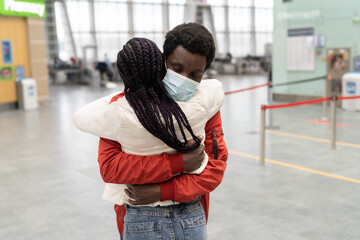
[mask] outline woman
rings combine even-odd
[[[124,97],[108,105],[111,95],[93,102],[78,110],[74,115],[75,124],[80,129],[98,136],[118,141],[122,146],[124,152],[139,155],[161,154],[163,152],[190,151],[198,147],[202,142],[195,136],[204,135],[204,124],[220,109],[224,96],[221,83],[216,80],[204,81],[200,84],[168,69],[166,72],[164,58],[156,44],[147,39],[135,38],[130,40],[118,54],[117,64],[119,72],[125,84]],[[197,201],[187,204],[179,204],[172,201],[159,201],[148,206],[138,207],[128,205],[128,211],[125,217],[124,239],[137,239],[141,238],[153,239],[147,230],[144,236],[142,230],[157,229],[164,235],[166,231],[166,223],[170,220],[174,224],[173,229],[181,223],[182,228],[190,227],[191,231],[183,231],[177,234],[191,233],[191,237],[198,233],[203,234],[195,239],[206,239],[205,217],[202,209]],[[104,193],[104,198],[120,205],[130,202],[124,191],[126,185],[116,184],[107,184]],[[167,95],[168,91],[174,90],[173,86],[181,84],[185,90],[176,96],[187,102],[176,102]],[[192,173],[199,173],[205,168],[207,159],[205,156],[202,166]],[[157,217],[149,219],[149,211],[155,211]],[[191,146],[186,145],[189,139],[193,139],[196,143]],[[176,211],[171,216],[166,214],[170,210]],[[190,209],[188,212],[183,209]]]

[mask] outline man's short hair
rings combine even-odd
[[[165,37],[165,41],[163,47],[165,58],[167,59],[178,46],[180,45],[190,52],[194,54],[198,54],[206,57],[207,60],[206,69],[210,66],[215,56],[215,44],[214,39],[211,33],[203,26],[199,24],[195,23],[185,23],[180,25],[179,25],[172,30],[167,33]]]

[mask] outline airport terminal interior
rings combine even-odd
[[[100,174],[98,159],[99,137],[81,131],[74,126],[73,114],[81,107],[99,98],[124,90],[124,82],[117,70],[117,54],[132,37],[141,37],[152,39],[162,52],[166,33],[183,23],[195,22],[204,26],[213,35],[216,48],[215,57],[202,79],[217,79],[223,84],[224,100],[220,111],[224,137],[228,152],[227,165],[221,184],[210,193],[209,215],[207,223],[207,239],[280,240],[360,240],[360,2],[356,0],[88,0],[0,0],[0,240],[103,240],[120,239],[113,203],[102,199],[105,184]],[[188,239],[198,239],[189,235]]]

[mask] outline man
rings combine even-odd
[[[108,80],[112,81],[113,77],[113,73],[106,62],[101,62],[101,61],[99,62],[94,62],[93,65],[95,69],[99,71],[100,75],[101,82],[100,84],[101,86],[105,86],[108,78]],[[106,74],[107,80],[105,77]]]
[[[120,143],[105,139],[100,139],[98,159],[102,178],[106,183],[129,184],[126,192],[133,200],[132,205],[141,205],[159,201],[172,200],[178,202],[191,202],[199,196],[207,218],[209,207],[209,192],[213,191],[221,182],[226,167],[227,151],[223,136],[221,117],[219,112],[206,123],[205,150],[209,157],[208,163],[204,171],[198,175],[181,174],[197,167],[193,166],[203,158],[204,148],[200,147],[192,152],[184,154],[178,153],[173,155],[167,154],[148,156],[138,156],[122,153]],[[167,68],[195,81],[200,82],[205,71],[210,65],[214,58],[215,52],[215,44],[212,36],[206,28],[197,23],[181,24],[166,34],[164,45],[164,52]],[[115,205],[118,228],[121,235],[123,227],[126,210],[124,206]],[[111,100],[116,101],[119,95]]]

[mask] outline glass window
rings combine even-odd
[[[216,45],[217,51],[218,53],[222,54],[226,54],[225,49],[225,43],[226,45],[225,38],[225,34],[223,33],[216,33],[217,47]]]
[[[220,31],[221,32],[225,31],[225,11],[224,7],[212,7],[213,19],[214,17],[213,21],[215,26],[215,30],[216,32]]]
[[[178,25],[184,23],[184,13],[185,7],[180,5],[169,5],[169,28],[170,30],[177,26]]]
[[[133,0],[134,3],[162,3],[163,0]]]
[[[222,6],[226,3],[225,2],[224,0],[207,0],[207,4],[208,3],[214,6]]]
[[[163,31],[162,10],[162,5],[160,4],[153,5],[145,4],[134,4],[133,7],[134,15],[133,13],[134,25],[134,31],[136,32],[140,32]]]
[[[272,34],[270,33],[259,33],[257,34],[256,35],[256,55],[259,56],[264,56],[265,54],[265,45],[269,43],[272,43]]]
[[[82,58],[83,56],[83,47],[89,45],[94,45],[93,39],[90,33],[74,33],[73,35],[77,52],[78,57]],[[75,57],[73,56],[72,56],[70,57]]]
[[[246,7],[250,7],[251,5],[251,0],[228,0],[228,5],[231,6]]]
[[[246,32],[251,31],[251,12],[250,8],[229,8],[229,31],[232,32]]]
[[[94,2],[128,2],[128,0],[94,0]]]
[[[72,48],[70,36],[70,34],[65,26],[66,26],[66,19],[64,10],[61,3],[57,2],[55,2],[55,13],[56,21],[57,27],[56,25],[57,34],[59,57],[62,60],[68,60],[72,54],[74,50]]]
[[[90,26],[90,9],[89,2],[87,1],[67,1],[66,0],[68,13],[73,32],[79,32],[79,31],[83,32],[90,31],[91,27]]]
[[[95,10],[95,27],[97,32],[128,32],[128,16],[127,5],[126,3],[104,2],[95,2],[94,8]]]
[[[273,22],[273,0],[254,0],[255,8],[255,27],[256,43],[251,43],[251,6],[252,0],[203,0],[212,5],[213,19],[216,35],[218,53],[225,53],[226,46],[225,25],[225,5],[227,1],[229,5],[228,11],[229,29],[230,34],[229,39],[229,50],[235,56],[245,56],[251,52],[251,44],[256,44],[256,55],[264,55],[264,47],[266,43],[272,42]],[[114,61],[118,52],[130,37],[128,17],[128,0],[94,0],[95,22],[95,27],[98,46],[98,54],[100,61],[106,52],[111,61]],[[133,0],[133,16],[135,36],[151,38],[162,50],[162,46],[164,39],[163,6],[164,0]],[[82,56],[82,47],[86,45],[93,45],[92,36],[90,33],[91,28],[89,0],[67,0],[68,12],[72,29],[74,33],[74,38],[78,55]],[[62,7],[60,3],[56,2],[55,9],[59,47],[59,55],[67,61],[73,54],[71,42],[64,15],[61,11]],[[169,4],[169,30],[184,22],[185,4],[187,0],[166,0]]]
[[[105,33],[101,34],[97,34],[98,54],[99,61],[100,60],[104,59],[104,57],[106,53],[108,57],[111,62],[115,62],[117,57],[118,52],[120,51],[129,39],[129,34],[125,33],[117,34],[119,33]]]
[[[251,53],[251,37],[250,33],[230,33],[230,46],[229,50],[231,54],[235,57],[240,57],[245,56]]]
[[[186,2],[186,0],[168,0],[168,3],[171,4],[185,4]]]
[[[268,32],[272,32],[273,30],[273,13],[272,9],[255,9],[255,25],[256,31],[260,31],[264,32],[264,31]]]
[[[255,7],[266,8],[273,8],[273,0],[255,0]]]
[[[164,37],[165,37],[163,33],[137,33],[136,32],[135,37],[140,37],[147,38],[153,41],[154,41],[161,51],[163,51],[163,47]]]

